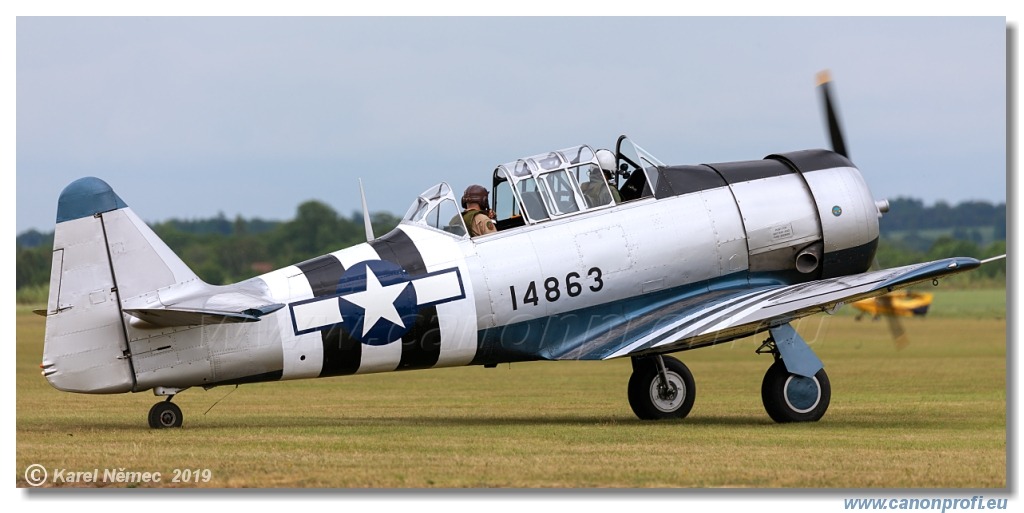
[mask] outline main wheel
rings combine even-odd
[[[149,426],[154,429],[173,428],[177,428],[182,426],[183,416],[180,408],[175,404],[169,401],[162,401],[154,405],[149,412],[148,418]]]
[[[762,399],[766,411],[773,420],[780,423],[793,422],[810,422],[817,421],[825,414],[830,402],[831,389],[828,377],[824,369],[819,370],[814,376],[809,378],[789,373],[782,360],[776,360],[765,374],[762,384]]]
[[[655,357],[635,360],[634,371],[629,380],[628,387],[628,397],[631,408],[641,420],[655,420],[686,417],[692,408],[696,390],[691,371],[681,362],[673,357],[663,356],[668,387],[663,387]]]

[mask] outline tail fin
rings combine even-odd
[[[105,181],[89,177],[72,182],[61,193],[58,204],[43,356],[43,374],[54,387],[66,391],[94,393],[113,393],[131,391],[135,385],[135,374],[129,354],[122,302],[133,299],[135,303],[159,303],[158,291],[167,287],[199,279],[116,194]]]

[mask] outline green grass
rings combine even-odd
[[[858,322],[844,316],[806,318],[796,326],[826,363],[832,386],[832,405],[820,423],[780,425],[771,422],[760,403],[760,382],[771,358],[753,354],[762,337],[680,354],[696,378],[697,398],[690,416],[682,421],[644,422],[635,419],[625,398],[630,362],[539,362],[489,368],[471,367],[248,385],[237,388],[190,389],[175,399],[185,413],[185,426],[178,430],[149,430],[144,416],[157,398],[148,393],[107,396],[67,394],[51,388],[39,374],[44,319],[20,309],[17,315],[17,422],[16,486],[27,486],[22,476],[28,464],[84,471],[107,468],[162,472],[167,480],[174,468],[210,468],[214,477],[209,483],[156,486],[242,487],[449,488],[479,487],[864,488],[1006,488],[1006,325],[1004,316],[908,318],[911,346],[899,352],[892,346],[883,323]],[[971,296],[960,296],[952,303],[971,303]]]
[[[940,288],[931,290],[921,289],[935,294],[932,306],[929,311],[929,316],[940,318],[980,318],[1005,319],[1006,311],[1006,289],[983,289],[947,290]]]
[[[19,305],[35,305],[39,308],[44,308],[47,302],[49,287],[47,283],[40,285],[35,285],[20,287],[16,292],[16,303]]]

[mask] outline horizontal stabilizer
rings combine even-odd
[[[256,322],[264,315],[271,313],[283,307],[283,304],[270,304],[255,308],[247,309],[241,312],[235,312],[205,309],[175,308],[153,308],[125,309],[124,312],[142,321],[155,327],[171,327],[223,323]]]

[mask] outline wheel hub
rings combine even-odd
[[[787,405],[794,411],[800,413],[806,413],[812,411],[819,403],[821,396],[821,388],[816,378],[792,375],[786,381],[783,395]]]
[[[161,413],[160,417],[161,423],[165,426],[172,426],[176,419],[176,417],[173,412],[167,411]]]
[[[684,383],[681,377],[674,372],[668,371],[665,376],[667,384],[663,384],[661,378],[657,376],[651,381],[650,391],[652,403],[657,409],[663,412],[673,412],[679,408],[684,401],[686,392]]]
[[[669,383],[668,386],[663,385],[659,384],[658,389],[658,396],[661,400],[670,402],[676,397],[678,393],[678,389],[674,383]]]

